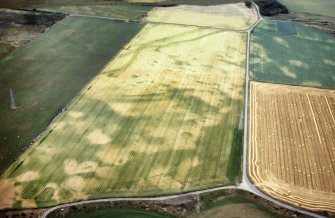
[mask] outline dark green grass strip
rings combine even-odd
[[[14,161],[21,152],[21,149],[29,144],[49,123],[61,108],[66,106],[78,93],[119,51],[127,43],[138,33],[143,26],[142,24],[134,23],[115,22],[111,20],[79,17],[68,17],[34,40],[26,46],[12,53],[0,60],[0,156],[0,174]],[[9,88],[13,89],[18,110],[10,110]]]
[[[137,209],[99,209],[101,210],[88,211],[76,212],[74,211],[69,213],[67,217],[70,218],[80,217],[85,218],[101,218],[108,217],[137,218],[165,218],[169,217],[169,216],[153,212],[146,211]]]
[[[240,180],[241,176],[241,172],[242,168],[241,164],[242,160],[243,144],[243,131],[238,129],[239,128],[234,128],[233,142],[228,162],[227,171],[227,176],[230,181],[230,182],[235,183],[235,182]]]

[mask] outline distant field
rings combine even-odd
[[[249,151],[249,164],[248,169],[250,177],[256,186],[266,193],[280,200],[306,209],[320,212],[327,211],[335,212],[335,192],[334,188],[335,174],[335,90],[320,89],[252,82],[250,86]]]
[[[225,196],[220,200],[216,200],[209,205],[206,205],[206,209],[201,209],[200,213],[192,212],[194,213],[188,213],[186,217],[193,218],[214,218],[231,217],[248,218],[253,217],[262,218],[266,218],[277,217],[266,209],[243,198],[235,197]],[[77,211],[69,212],[65,217],[72,218],[101,218],[108,217],[131,218],[165,218],[172,217],[167,215],[161,214],[155,212],[136,209],[119,209],[111,208],[109,209],[102,209],[86,211]],[[53,214],[49,216],[54,218],[62,216],[56,216]]]
[[[169,218],[170,216],[149,211],[137,209],[116,209],[112,208],[114,209],[103,209],[95,210],[87,212],[71,212],[65,217],[72,218],[78,218],[76,217],[85,218],[103,218],[107,217],[132,218]]]
[[[335,76],[334,72],[335,64],[335,36],[312,29],[308,28],[300,24],[288,22],[266,21],[262,21],[257,27],[251,35],[250,65],[250,76],[252,80],[264,82],[279,83],[294,85],[298,85],[328,88],[335,88]]]
[[[205,0],[207,1],[201,0],[166,0],[168,1],[162,0],[70,0],[72,1],[66,0],[28,0],[30,1],[24,0],[0,0],[0,7],[18,8],[23,7],[32,7],[51,6],[74,5],[72,6],[84,5],[88,5],[99,4],[103,5],[112,4],[151,4],[155,5],[159,4],[168,5],[178,5],[182,4],[191,5],[213,5],[233,3],[239,3],[244,1],[242,0]],[[260,0],[255,0],[258,1]]]
[[[152,6],[129,5],[81,5],[79,6],[61,6],[47,7],[37,8],[40,10],[54,12],[70,14],[85,15],[98,16],[115,18],[136,20],[146,15],[152,8]]]
[[[279,0],[281,3],[288,7],[289,11],[295,12],[306,13],[314,14],[331,17],[335,17],[335,12],[334,14],[335,8],[335,1],[333,0]]]
[[[243,107],[245,66],[246,34],[244,33],[171,25],[156,25],[150,24],[145,27],[118,56],[105,67],[101,74],[92,81],[70,104],[67,111],[54,123],[50,126],[38,141],[11,166],[1,178],[0,185],[6,198],[0,203],[0,208],[11,207],[26,207],[47,206],[81,199],[117,196],[141,196],[173,193],[236,183],[241,178],[241,157],[242,141],[241,116]]]
[[[30,43],[0,60],[0,93],[2,93],[0,97],[0,169],[1,174],[14,161],[22,151],[49,123],[62,107],[66,106],[70,101],[103,67],[141,28],[141,24],[127,23],[118,23],[107,20],[88,18],[69,17],[50,28],[46,33],[42,34]],[[10,109],[9,89],[13,89],[15,99],[18,109],[14,111]]]
[[[244,3],[237,3],[235,4],[227,4],[208,6],[191,6],[183,5],[172,7],[158,7],[149,12],[149,13],[145,20],[150,21],[168,23],[178,24],[185,25],[192,25],[199,26],[220,28],[227,29],[236,29],[241,30],[246,29],[254,23],[257,19],[257,14],[255,10],[247,8]]]
[[[266,218],[277,217],[271,213],[266,209],[243,198],[226,196],[219,200],[216,200],[208,205],[204,204],[209,208],[204,209],[199,213],[194,213],[187,217],[194,218],[209,218],[207,217],[214,218],[231,217],[246,218],[253,217],[262,218]]]
[[[0,7],[4,8],[8,7],[9,8],[23,8],[21,7],[28,8],[26,7],[31,8],[29,7],[36,8],[44,7],[61,6],[79,6],[100,5],[111,5],[134,4],[156,4],[161,3],[166,1],[162,0],[70,0],[72,1],[66,0],[28,0],[30,1],[24,0],[1,0],[0,3]],[[219,0],[215,0],[213,1],[217,1]],[[209,0],[212,1],[214,0]]]

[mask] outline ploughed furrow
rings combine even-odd
[[[331,90],[283,85],[255,82],[251,82],[250,87],[249,124],[249,161],[248,172],[251,179],[258,188],[275,198],[309,210],[318,211],[335,211],[335,190],[334,186],[335,176],[335,147],[334,143],[335,135],[334,103],[335,91]]]

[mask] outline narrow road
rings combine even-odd
[[[281,202],[265,194],[257,189],[250,181],[248,177],[247,168],[247,161],[248,155],[247,151],[248,141],[248,116],[249,94],[249,72],[250,40],[250,34],[256,25],[263,20],[262,16],[260,14],[258,6],[254,2],[253,4],[256,9],[258,15],[258,19],[256,23],[250,27],[247,31],[247,54],[245,82],[245,94],[244,117],[244,129],[243,158],[242,173],[243,171],[242,179],[242,183],[240,184],[240,188],[253,193],[256,195],[282,207],[313,217],[324,217],[317,214],[291,206],[287,204]]]
[[[196,197],[201,194],[206,193],[222,190],[231,189],[238,189],[238,186],[223,186],[225,187],[220,187],[202,190],[186,193],[167,196],[155,197],[141,197],[135,198],[137,197],[129,198],[109,198],[105,199],[89,200],[70,203],[65,204],[56,206],[49,209],[42,215],[42,218],[46,218],[52,211],[63,208],[73,206],[90,203],[112,202],[117,201],[158,201],[169,200],[182,197]]]
[[[235,30],[223,29],[224,30],[230,31],[247,32],[247,44],[245,85],[245,96],[244,119],[244,133],[243,156],[243,160],[242,169],[243,173],[242,178],[242,183],[237,186],[227,186],[207,189],[181,194],[166,196],[159,197],[127,198],[114,198],[91,200],[69,203],[61,205],[56,206],[49,209],[42,215],[42,218],[47,217],[51,212],[62,208],[84,204],[89,203],[109,202],[120,201],[157,201],[170,200],[175,198],[191,196],[192,197],[197,196],[200,194],[216,191],[228,189],[240,189],[248,191],[277,205],[290,210],[295,211],[308,216],[320,218],[325,216],[323,216],[300,209],[281,202],[265,194],[257,189],[250,181],[248,177],[247,170],[247,159],[248,125],[249,84],[249,67],[250,45],[250,33],[263,19],[260,14],[258,6],[254,2],[253,5],[256,9],[258,18],[256,22],[246,30]],[[148,23],[167,24],[171,23],[158,22],[142,21],[121,19],[115,18],[103,17],[84,15],[69,15],[72,16],[93,17],[94,18],[108,19],[116,21],[129,22],[143,22]],[[173,24],[173,25],[194,26],[196,25]],[[209,27],[197,26],[196,27],[208,28]],[[221,29],[223,28],[215,28],[217,29]]]

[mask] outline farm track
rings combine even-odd
[[[243,158],[242,183],[240,184],[240,188],[253,193],[275,204],[293,211],[296,211],[302,214],[313,217],[325,217],[318,214],[298,208],[288,204],[282,202],[277,200],[266,194],[265,194],[257,188],[254,185],[249,179],[248,172],[248,139],[249,135],[248,128],[249,130],[248,122],[249,118],[248,114],[249,108],[249,80],[250,58],[250,34],[253,29],[257,26],[257,24],[263,20],[262,16],[260,14],[258,6],[254,2],[253,4],[256,8],[258,15],[258,19],[256,23],[252,27],[248,29],[247,52],[246,76],[245,89],[245,93],[244,116],[244,126],[245,132],[244,130],[243,154]]]
[[[202,190],[193,192],[175,195],[158,197],[150,197],[144,198],[146,197],[140,198],[113,198],[103,199],[91,200],[76,202],[61,205],[53,207],[44,212],[44,213],[41,218],[45,218],[52,212],[58,209],[64,208],[65,207],[69,207],[83,204],[94,203],[108,202],[123,201],[158,201],[171,200],[184,197],[195,197],[201,194],[217,191],[231,189],[235,189],[239,187],[237,186],[224,186],[226,187],[221,187]]]

